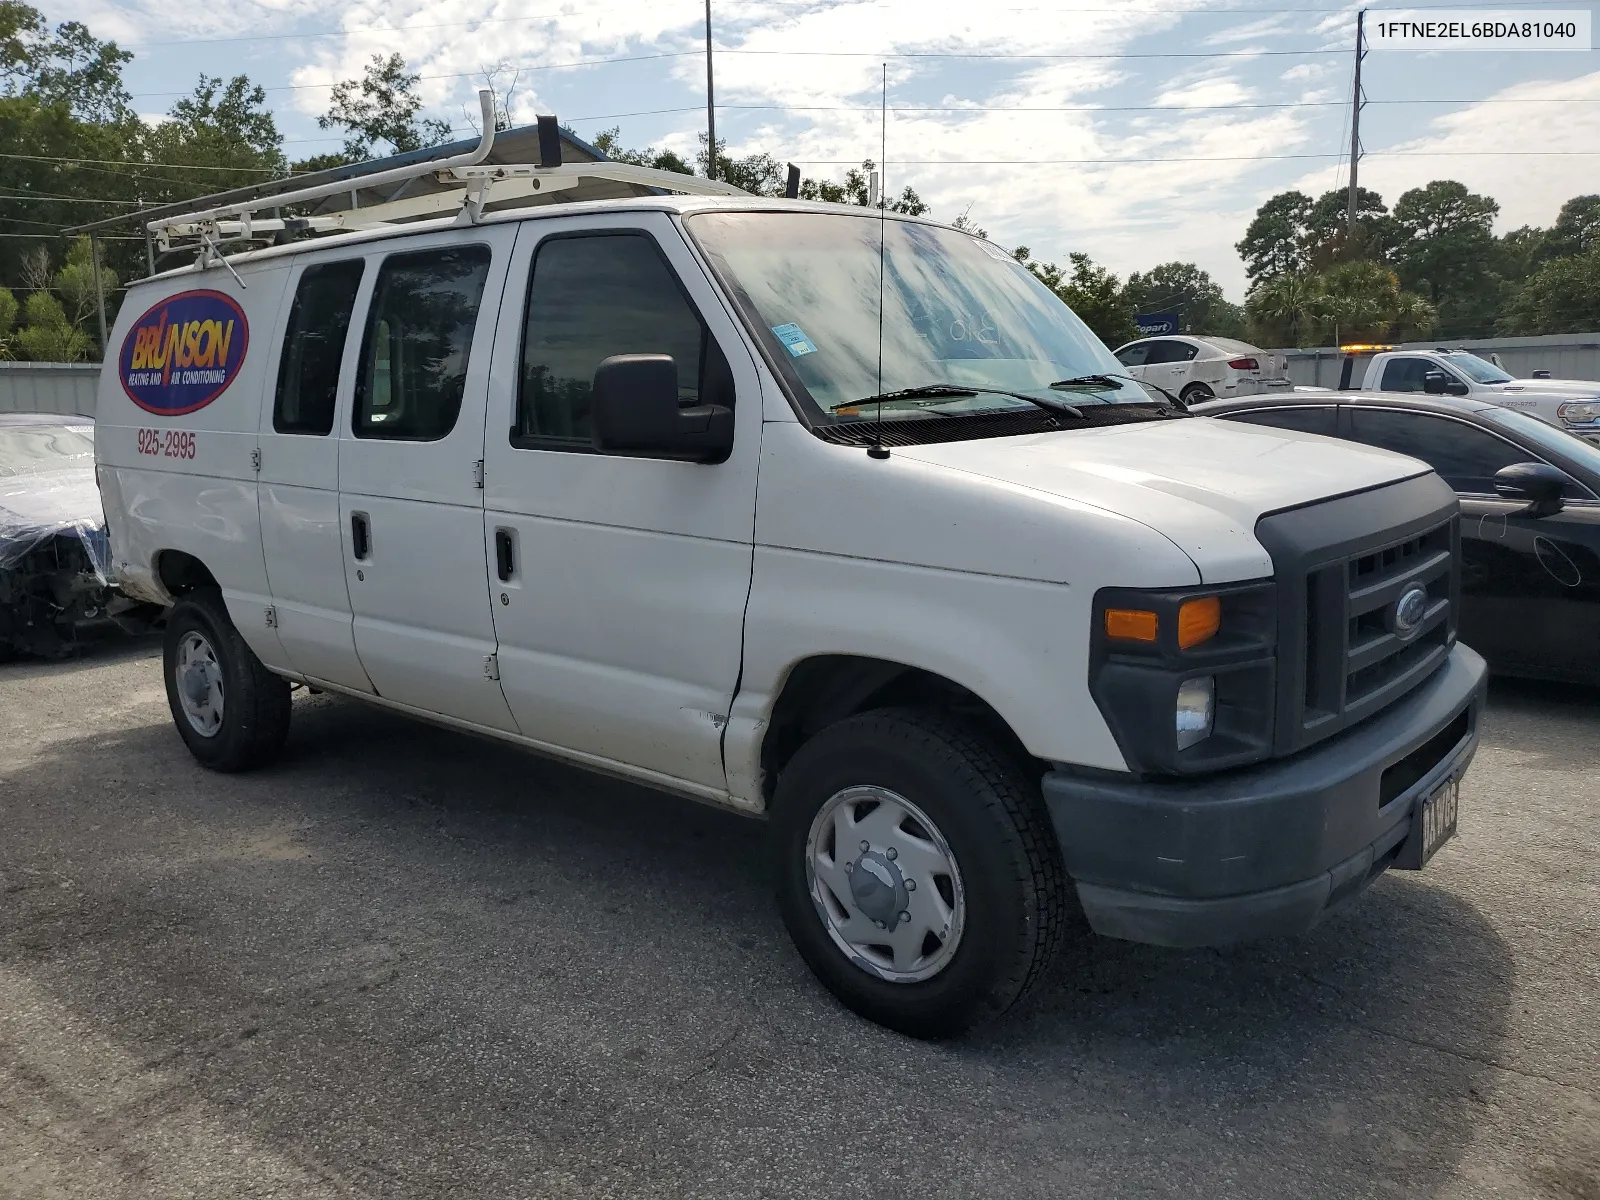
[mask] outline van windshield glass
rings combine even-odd
[[[883,393],[915,391],[881,405],[884,420],[1030,409],[1029,395],[1071,404],[1162,404],[1159,396],[1131,380],[1097,377],[1118,374],[1125,368],[1071,310],[1003,249],[958,231],[913,222],[833,213],[738,212],[693,214],[685,225],[708,255],[795,391],[815,406],[814,419],[854,421],[876,419],[878,404],[853,409],[849,403]],[[880,229],[883,237],[882,368],[879,376]]]

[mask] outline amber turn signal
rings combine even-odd
[[[1179,609],[1177,639],[1180,648],[1187,649],[1202,643],[1216,635],[1220,627],[1221,615],[1221,602],[1217,596],[1184,601]]]
[[[1105,613],[1105,631],[1109,637],[1118,639],[1152,642],[1157,641],[1159,622],[1156,612],[1141,610],[1107,609]]]

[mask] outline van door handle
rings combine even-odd
[[[503,582],[510,582],[514,576],[516,568],[515,539],[514,531],[504,528],[497,528],[495,532],[495,543],[498,578]]]
[[[370,523],[368,514],[361,512],[352,512],[351,517],[352,545],[353,554],[356,559],[364,561],[369,558],[371,549]]]

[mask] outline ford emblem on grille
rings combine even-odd
[[[1426,615],[1427,607],[1427,592],[1422,584],[1413,583],[1404,590],[1396,602],[1393,617],[1394,633],[1403,640],[1408,639],[1416,634]]]

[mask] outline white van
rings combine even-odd
[[[131,285],[99,389],[97,458],[116,571],[128,593],[169,607],[164,672],[176,728],[202,765],[231,771],[268,763],[286,740],[295,684],[344,694],[769,820],[777,901],[798,949],[823,982],[855,1011],[913,1035],[944,1036],[1006,1009],[1041,977],[1077,903],[1099,934],[1178,947],[1305,930],[1388,867],[1418,868],[1455,830],[1458,783],[1476,748],[1483,660],[1455,641],[1457,499],[1422,463],[1345,442],[1200,418],[1119,373],[1119,363],[1065,306],[1004,252],[955,228],[858,209],[738,196],[665,195],[488,212],[469,195],[459,217],[389,225],[201,261]]]

